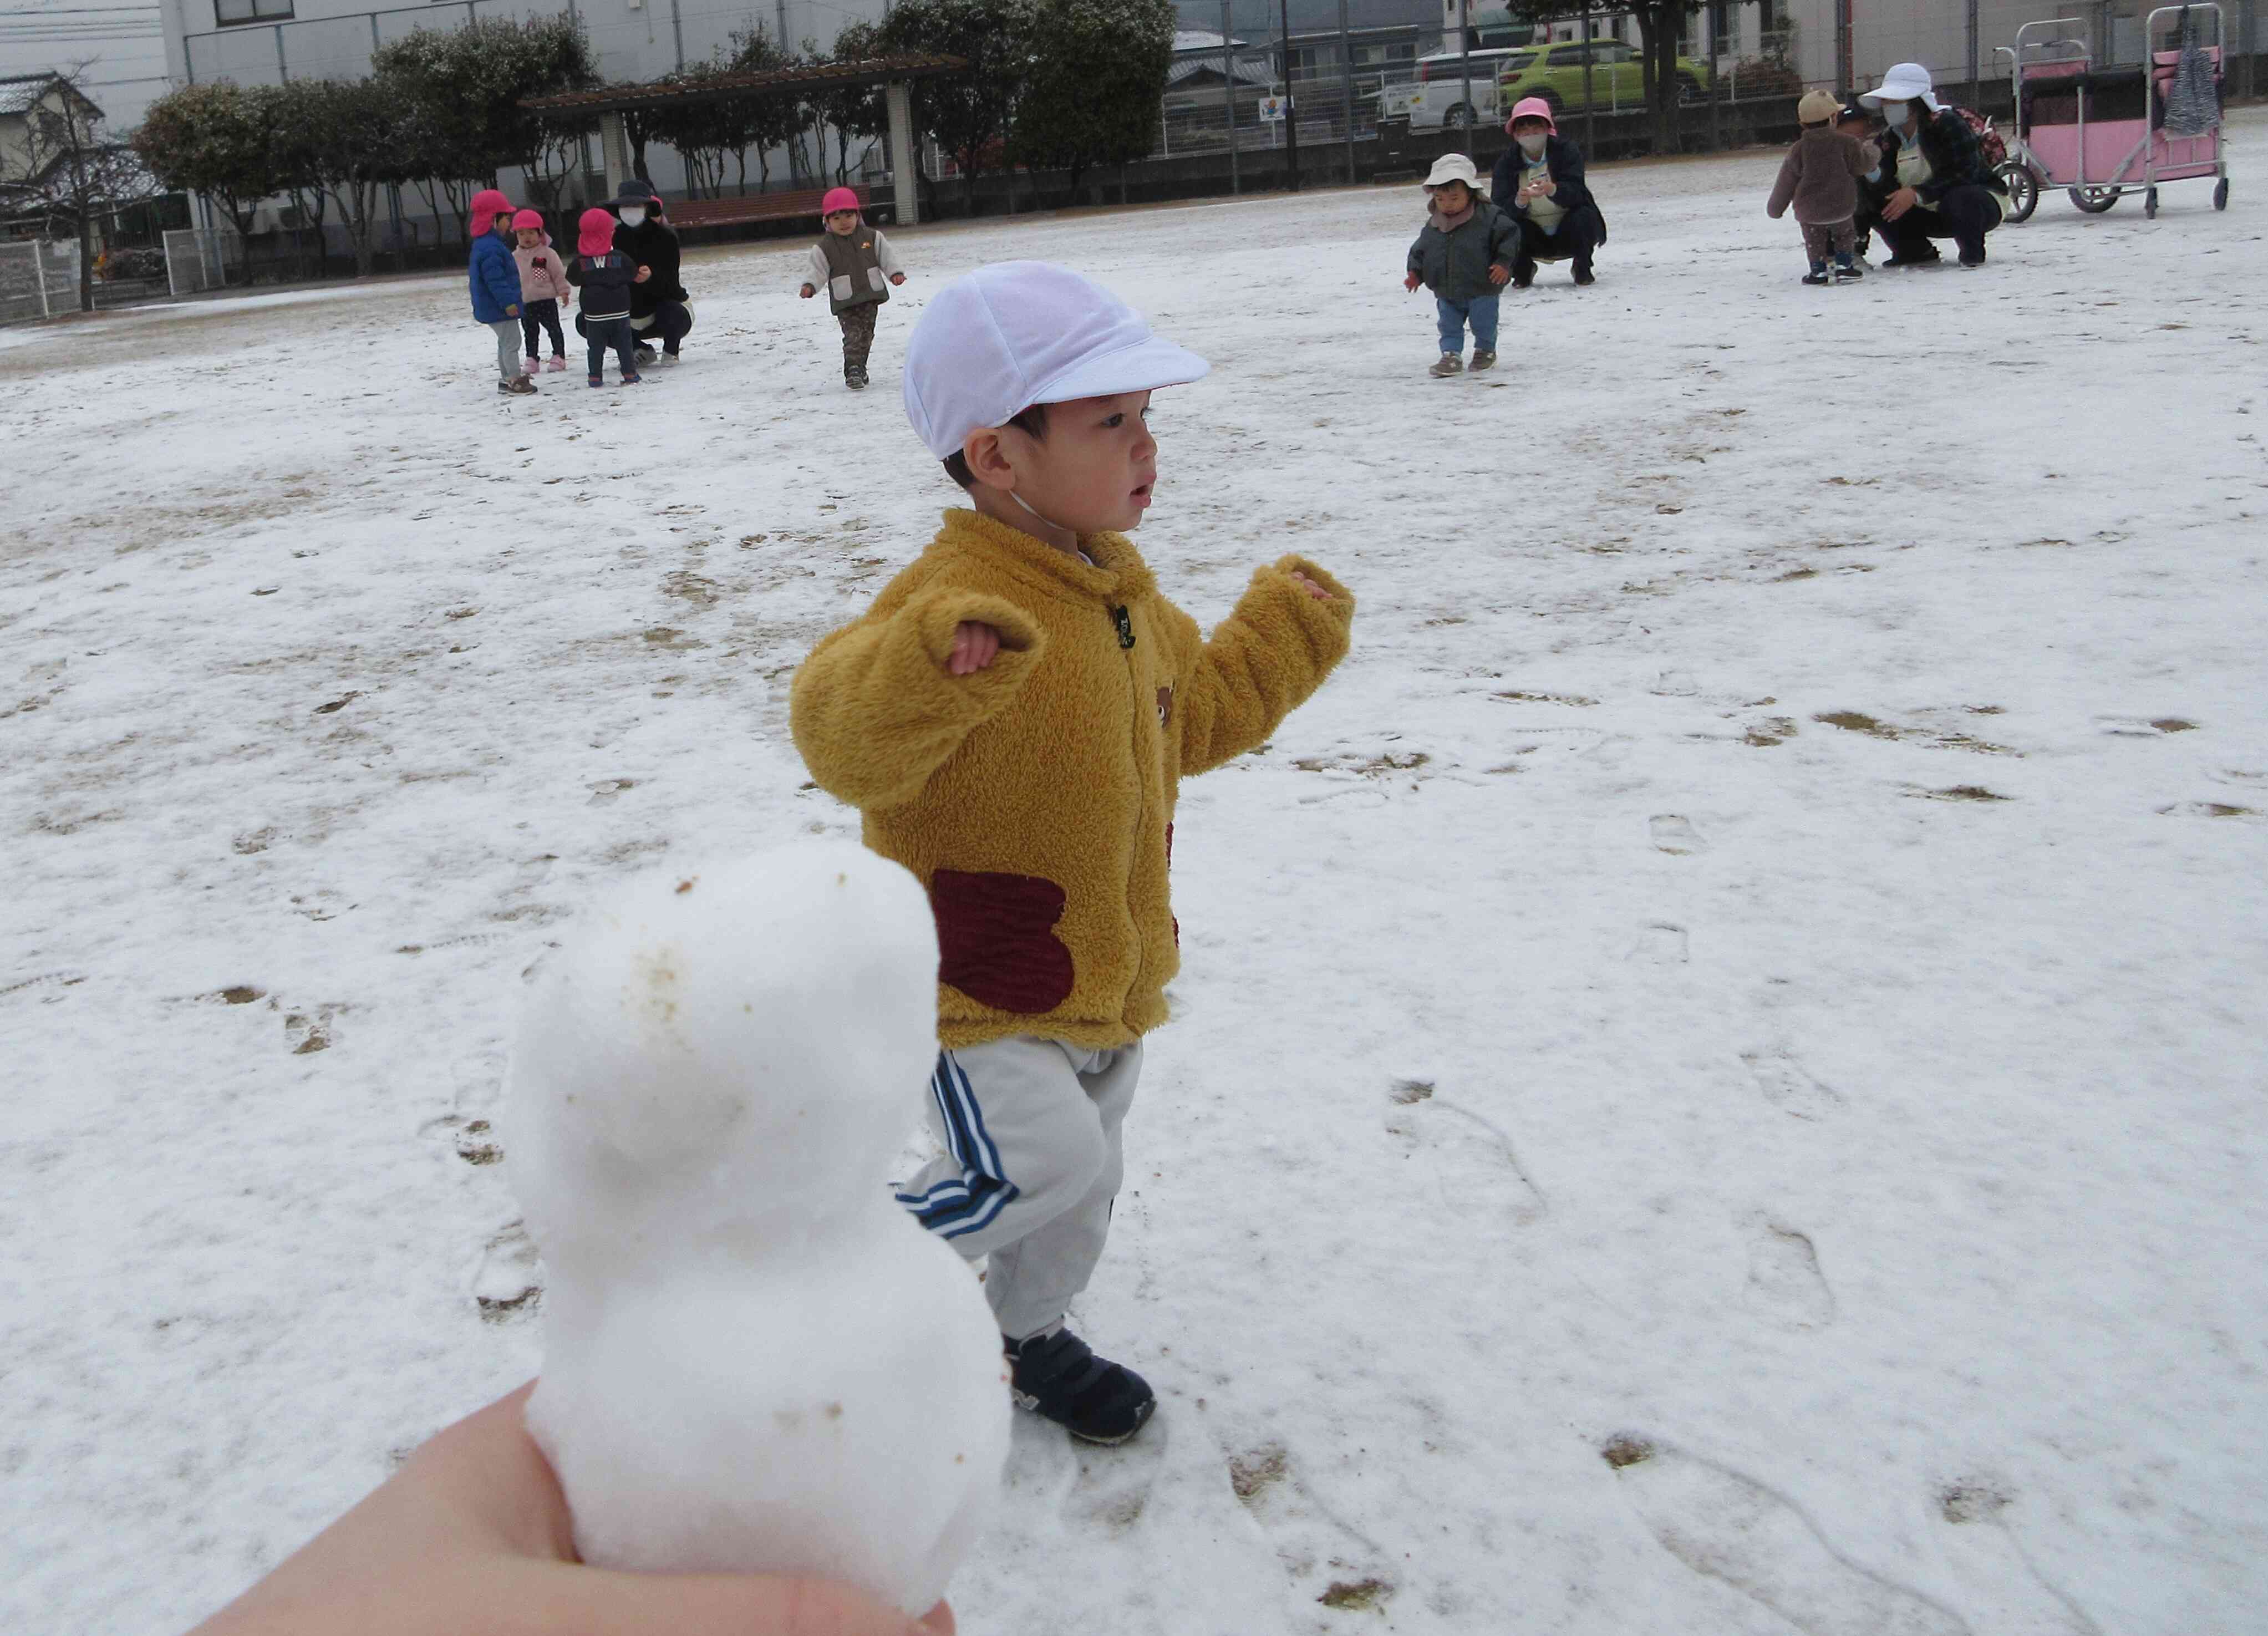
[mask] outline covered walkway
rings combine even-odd
[[[897,223],[909,226],[919,219],[918,188],[909,183],[918,172],[910,110],[909,85],[916,79],[948,76],[966,70],[966,61],[948,55],[908,55],[713,77],[686,82],[618,85],[526,99],[521,106],[534,112],[591,114],[599,119],[608,193],[617,193],[631,173],[622,114],[627,112],[792,92],[808,89],[881,85],[884,88],[895,195],[894,209]]]

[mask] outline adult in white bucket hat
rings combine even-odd
[[[987,1259],[983,1289],[1000,1330],[1017,1403],[1089,1441],[1116,1444],[1138,1433],[1157,1401],[1138,1373],[1097,1352],[1064,1322],[1102,1256],[1123,1164],[1121,1128],[1180,960],[1167,867],[1179,782],[1260,745],[1347,651],[1353,599],[1320,567],[1296,555],[1266,564],[1210,637],[1163,595],[1125,531],[1149,508],[1160,453],[1145,421],[1151,390],[1204,375],[1204,362],[1157,336],[1123,301],[1065,269],[1027,262],[983,269],[939,292],[911,332],[903,398],[916,431],[970,497],[856,621],[821,640],[791,686],[791,730],[814,782],[861,812],[865,844],[912,871],[928,891],[938,937],[938,1060],[930,1112],[945,1152],[898,1187],[898,1202],[968,1260]]]
[[[1880,112],[1887,124],[1874,151],[1880,159],[1859,225],[1880,232],[1892,253],[1885,266],[1897,268],[1938,262],[1941,257],[1932,240],[1953,239],[1962,268],[1980,268],[1986,260],[1984,235],[2001,223],[2006,187],[1988,166],[1975,132],[1963,114],[1936,99],[1928,70],[1917,63],[1894,64],[1875,90],[1859,94],[1859,103]]]

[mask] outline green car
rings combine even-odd
[[[1542,97],[1556,112],[1585,109],[1585,63],[1589,59],[1590,107],[1612,111],[1645,107],[1644,68],[1638,48],[1618,41],[1601,39],[1587,42],[1573,41],[1522,51],[1505,60],[1499,73],[1499,106],[1507,107],[1529,96]],[[1705,64],[1680,55],[1675,61],[1681,102],[1699,100],[1710,84],[1710,68]]]

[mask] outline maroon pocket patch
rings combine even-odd
[[[1043,878],[1009,873],[970,873],[940,869],[933,873],[930,892],[940,946],[940,981],[987,1006],[1020,1015],[1039,1015],[1057,1009],[1072,992],[1074,969],[1070,951],[1053,933],[1067,903],[1064,888]]]

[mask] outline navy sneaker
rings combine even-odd
[[[1102,1359],[1067,1328],[1018,1344],[1004,1340],[1004,1351],[1012,1366],[1012,1394],[1019,1405],[1064,1426],[1074,1437],[1100,1445],[1123,1444],[1138,1432],[1155,1409],[1155,1396],[1144,1379],[1123,1366]]]

